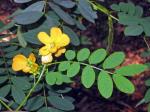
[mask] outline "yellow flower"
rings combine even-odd
[[[29,73],[27,72],[34,74],[36,74],[38,71],[38,64],[35,63],[36,59],[34,54],[32,52],[27,59],[24,55],[20,54],[16,55],[13,59],[12,68],[14,71],[21,71],[21,70],[26,73]]]
[[[57,27],[53,27],[52,29],[51,27],[50,33],[50,37],[47,33],[43,32],[39,32],[38,37],[38,38],[45,46],[40,49],[39,52],[40,55],[45,56],[50,54],[55,53],[56,58],[57,57],[59,56],[67,50],[65,50],[65,46],[66,46],[70,43],[70,39],[67,34],[63,33],[62,33],[61,29]]]

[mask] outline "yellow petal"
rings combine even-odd
[[[51,38],[57,38],[61,37],[62,33],[61,29],[57,27],[52,27],[54,28],[51,28],[50,32]]]
[[[27,73],[29,72],[31,68],[27,66],[21,70],[24,72]]]
[[[43,56],[42,55],[41,60],[43,64],[49,63],[52,62],[53,59],[52,54],[47,54],[49,55]]]
[[[28,59],[33,62],[37,61],[36,60],[35,55],[32,53],[31,52]]]
[[[57,47],[55,46],[49,49],[50,53],[55,53],[57,51]]]
[[[25,56],[21,55],[17,55],[13,58],[12,69],[15,71],[19,71],[26,67],[27,63],[27,58]]]
[[[70,43],[70,39],[67,34],[62,34],[62,36],[54,42],[57,42],[55,43],[56,45],[57,47],[58,45],[58,48],[64,47],[68,45]]]
[[[59,57],[60,56],[67,51],[66,50],[65,48],[63,48],[59,49],[55,54],[55,57]]]
[[[50,53],[49,49],[50,50],[49,46],[45,46],[41,48],[40,47],[39,54],[43,56],[49,54]]]
[[[50,43],[51,41],[50,37],[47,33],[43,32],[39,32],[38,34],[38,38],[44,45],[45,43],[45,45]]]

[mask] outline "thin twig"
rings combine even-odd
[[[36,86],[37,86],[41,79],[45,71],[46,65],[44,65],[41,73],[37,81],[30,90],[28,94],[21,103],[16,110],[16,112],[18,112],[26,102],[34,90]]]
[[[0,103],[6,107],[4,108],[6,108],[11,112],[13,112],[13,110],[4,102],[0,99]]]
[[[148,49],[150,49],[150,45],[148,43],[145,36],[144,35],[143,39]]]

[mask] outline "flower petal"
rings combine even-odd
[[[31,68],[27,66],[21,70],[26,73],[30,72],[30,70]]]
[[[53,58],[51,53],[45,56],[43,56],[42,55],[41,60],[43,64],[52,62]]]
[[[50,53],[50,49],[49,46],[45,46],[41,48],[40,47],[39,54],[43,56],[49,54]]]
[[[28,59],[33,62],[37,61],[36,60],[35,55],[32,53],[31,52]]]
[[[51,28],[50,32],[51,38],[55,38],[54,39],[61,37],[62,33],[61,29],[57,27],[52,27],[54,28]]]
[[[13,59],[12,68],[14,71],[19,71],[26,67],[27,63],[27,58],[25,56],[18,54],[20,55],[16,55]]]
[[[38,34],[38,38],[44,45],[45,43],[45,45],[50,43],[51,41],[50,37],[47,33],[43,32],[39,32]]]
[[[65,48],[63,48],[59,49],[55,54],[55,57],[59,57],[60,56],[67,51],[66,50]]]
[[[55,53],[57,51],[57,47],[55,46],[49,49],[50,53]]]
[[[68,45],[70,43],[70,39],[67,34],[62,34],[62,36],[54,42],[57,42],[55,43],[58,48],[64,47]]]

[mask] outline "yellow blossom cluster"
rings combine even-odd
[[[57,57],[61,56],[62,53],[65,53],[66,50],[65,47],[66,46],[70,43],[70,39],[67,34],[63,33],[62,33],[61,29],[57,27],[54,27],[50,29],[50,35],[49,35],[45,32],[39,32],[38,37],[38,39],[45,45],[39,50],[39,54],[42,56],[41,60],[42,58],[42,63],[47,63],[52,61],[53,59],[52,54],[56,55],[54,56]]]
[[[32,52],[27,59],[24,55],[20,54],[16,55],[13,59],[12,68],[14,71],[21,71],[21,70],[26,73],[31,73],[35,75],[37,74],[38,70],[39,67],[37,63],[35,63],[36,59],[34,54]]]
[[[50,35],[49,35],[45,32],[39,32],[38,34],[38,38],[44,45],[41,49],[40,47],[39,53],[41,56],[41,60],[43,64],[47,63],[52,62],[53,58],[53,53],[55,57],[58,57],[62,55],[66,51],[65,47],[70,43],[70,39],[67,34],[63,33],[60,28],[56,27],[54,27],[50,29]],[[12,68],[15,71],[21,71],[21,70],[26,73],[31,73],[35,75],[37,74],[39,69],[39,65],[36,63],[36,59],[34,54],[32,53],[31,53],[28,58],[21,54],[16,55],[13,59]]]

